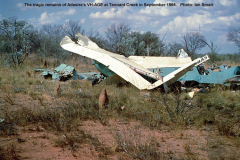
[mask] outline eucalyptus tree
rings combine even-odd
[[[107,28],[107,31],[105,32],[107,41],[107,49],[115,53],[122,54],[126,56],[128,56],[131,51],[132,53],[133,49],[131,46],[133,41],[132,37],[130,37],[130,30],[131,30],[128,25],[124,24],[125,23],[121,23],[117,25],[115,24],[113,24]]]
[[[39,32],[39,39],[41,40],[41,44],[40,49],[42,53],[43,51],[44,56],[51,56],[58,57],[63,55],[61,54],[65,51],[60,47],[60,43],[62,39],[64,36],[64,34],[62,30],[61,25],[60,25],[47,24],[43,25]]]
[[[128,25],[124,24],[125,23],[121,23],[117,25],[113,24],[107,28],[106,35],[107,45],[107,49],[115,53],[122,54],[126,56],[132,55],[151,56],[161,56],[164,52],[165,47],[164,38],[160,39],[159,35],[150,31],[142,33],[137,31],[131,31],[131,30]]]
[[[187,34],[183,36],[183,45],[186,47],[184,48],[186,52],[187,52],[190,57],[195,58],[195,53],[196,55],[197,50],[199,50],[204,47],[205,47],[206,44],[202,41],[207,41],[205,40],[206,38],[199,32],[188,32]]]
[[[130,35],[133,41],[132,43],[133,51],[132,55],[134,55],[139,56],[144,55],[146,54],[145,43],[143,39],[143,35],[138,31],[133,31],[135,32],[131,32]]]
[[[164,36],[162,40],[160,38],[158,34],[148,31],[148,32],[143,33],[143,40],[145,44],[145,48],[146,52],[145,50],[147,56],[161,56],[163,54],[165,46],[164,40]]]
[[[19,20],[15,17],[9,17],[11,18],[1,20],[0,23],[0,34],[1,42],[0,47],[1,51],[0,52],[4,52],[6,53],[8,62],[11,63],[11,62],[16,66],[21,66],[29,53],[30,53],[31,45],[31,41],[29,40],[29,36],[33,31],[33,26],[29,24],[25,21],[23,20]]]

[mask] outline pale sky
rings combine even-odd
[[[104,36],[107,27],[114,23],[116,24],[123,23],[127,24],[131,29],[133,31],[138,31],[145,32],[150,31],[156,33],[161,37],[165,35],[164,40],[168,43],[175,42],[180,43],[184,34],[193,31],[199,31],[205,36],[208,41],[212,41],[220,48],[219,53],[235,53],[239,51],[235,44],[228,41],[227,39],[228,27],[240,27],[240,0],[174,0],[170,1],[166,0],[99,0],[21,0],[0,0],[0,20],[14,16],[20,19],[28,21],[28,23],[33,25],[36,29],[41,28],[41,26],[48,23],[53,24],[62,24],[66,21],[71,20],[78,21],[87,32],[91,29],[99,31]],[[32,4],[54,4],[54,3],[62,5],[60,6],[40,6],[42,7],[34,6]],[[89,3],[103,3],[103,6],[97,6],[91,7],[87,5]],[[154,6],[148,7],[143,4],[161,4],[166,6]],[[211,51],[206,47],[197,53],[205,53]],[[65,3],[72,3],[84,6],[64,6]],[[203,7],[201,3],[213,4],[213,6]],[[125,6],[110,6],[110,3],[115,4],[125,4]],[[177,6],[167,6],[167,3],[175,3]],[[192,6],[180,6],[181,3],[188,4],[192,4]],[[32,6],[26,6],[25,3],[31,4]],[[134,6],[127,6],[127,3],[132,5]],[[200,6],[193,6],[196,4],[200,4]]]

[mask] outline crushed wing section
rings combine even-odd
[[[64,37],[60,44],[62,48],[69,51],[92,59],[108,67],[108,69],[112,71],[126,81],[129,82],[141,90],[146,89],[150,90],[155,88],[165,83],[168,85],[174,82],[188,71],[195,65],[201,61],[201,58],[197,59],[193,61],[191,59],[187,59],[179,64],[179,69],[175,71],[164,77],[161,76],[148,70],[148,67],[151,66],[151,62],[148,61],[144,62],[144,57],[131,57],[127,58],[122,55],[116,54],[105,50],[100,48],[93,42],[87,37],[77,33],[78,43],[73,42],[68,36]],[[155,68],[158,64],[161,64],[161,61],[157,62],[155,58],[149,58]],[[162,62],[164,61],[165,65],[169,59],[164,58],[166,59],[162,59]],[[177,64],[173,61],[170,65]],[[161,60],[158,56],[157,60]]]
[[[124,56],[115,54],[101,49],[88,47],[86,46],[82,46],[79,44],[74,43],[68,36],[64,37],[61,43],[59,44],[63,47],[62,48],[69,51],[92,59],[97,61],[106,66],[112,71],[121,77],[128,82],[129,82],[141,90],[144,89],[148,89],[151,84],[150,82],[149,82],[136,72],[134,69],[138,69],[138,65],[134,65],[134,63],[132,62],[128,62],[128,61]],[[140,68],[145,72],[151,74],[156,75],[152,72],[147,70],[147,69],[139,67]],[[131,68],[124,64],[128,64],[132,66],[132,68]],[[84,43],[85,45],[88,43]],[[117,59],[121,59],[121,61],[119,60]],[[123,61],[126,63],[123,63],[122,61]]]

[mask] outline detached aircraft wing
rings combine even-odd
[[[146,68],[141,65],[141,63],[137,63],[133,59],[129,59],[125,56],[113,53],[100,48],[93,42],[87,37],[80,34],[77,34],[78,39],[78,43],[73,42],[67,35],[62,40],[60,44],[62,48],[69,51],[92,59],[105,66],[110,70],[122,78],[126,81],[132,84],[141,90],[146,89],[150,90],[160,86],[161,85],[166,83],[168,85],[172,83],[183,75],[195,65],[201,61],[201,58],[195,60],[190,62],[183,65],[177,70],[164,77],[150,71]]]

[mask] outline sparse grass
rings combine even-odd
[[[103,144],[100,143],[97,137],[94,137],[90,134],[83,132],[85,131],[79,130],[77,131],[79,132],[73,132],[65,134],[58,135],[58,138],[53,141],[54,147],[57,147],[66,148],[70,149],[73,155],[77,154],[77,148],[78,148],[83,144],[93,145],[95,150],[99,152],[100,153],[99,156],[101,156],[101,157],[112,153],[108,147],[104,147]]]
[[[192,154],[191,145],[190,147],[189,143],[185,143],[183,146],[187,155],[192,155]]]
[[[24,65],[19,68],[11,68],[10,72],[8,67],[2,66],[0,70],[0,102],[4,108],[1,111],[1,118],[5,120],[0,123],[0,136],[16,136],[18,133],[18,127],[30,125],[42,126],[48,132],[53,132],[60,136],[54,142],[54,146],[58,147],[69,148],[74,152],[82,144],[86,144],[93,145],[100,153],[101,158],[114,152],[126,153],[129,157],[139,159],[147,159],[162,158],[162,154],[158,152],[158,142],[154,137],[150,136],[146,140],[142,140],[138,128],[126,130],[123,132],[116,132],[115,136],[118,146],[117,150],[112,150],[102,145],[96,137],[85,133],[76,134],[80,122],[87,120],[98,121],[107,128],[111,119],[129,121],[138,121],[150,130],[154,130],[161,132],[162,126],[167,126],[172,130],[179,128],[183,129],[187,128],[196,127],[199,129],[205,126],[208,126],[217,132],[219,136],[231,138],[235,147],[239,147],[240,142],[239,138],[240,132],[240,96],[239,91],[233,92],[220,86],[211,89],[206,93],[197,93],[194,98],[187,98],[185,93],[178,94],[174,93],[164,94],[157,91],[141,91],[131,86],[117,87],[114,85],[107,85],[101,84],[92,87],[90,82],[75,80],[61,82],[46,80],[42,77],[39,77],[40,73],[34,73],[33,70],[37,68],[43,68],[41,63],[32,56],[26,60]],[[78,72],[96,71],[93,66],[84,64],[89,62],[79,59],[79,61],[71,60],[66,60],[66,64],[75,65]],[[99,111],[98,104],[98,98],[103,88],[106,88],[110,102],[106,109]],[[189,144],[185,143],[184,148],[189,159],[197,158],[193,150]],[[56,60],[48,60],[48,69],[56,67]],[[227,142],[222,143],[210,143],[208,151],[217,148],[213,145],[220,146]],[[60,83],[61,89],[61,93],[56,97],[56,89]],[[24,103],[24,100],[19,100],[19,95],[28,97],[26,100],[28,104]],[[166,144],[167,138],[162,137],[162,142]],[[184,141],[187,139],[180,135],[178,138]],[[2,151],[0,147],[0,160]],[[66,135],[65,139],[61,136]],[[29,74],[25,75],[27,70]],[[48,135],[44,136],[49,139]]]
[[[221,121],[217,121],[216,124],[218,131],[220,135],[231,136],[239,136],[239,124],[237,127],[236,124],[237,124],[236,121],[230,120],[226,119],[228,120]]]
[[[76,102],[70,101],[67,103],[61,103],[56,105],[58,106],[51,107],[47,107],[41,108],[37,107],[31,108],[25,107],[21,107],[15,112],[8,113],[11,118],[11,122],[14,122],[19,125],[27,125],[32,123],[35,124],[42,123],[45,129],[46,128],[51,129],[57,131],[70,131],[75,128],[74,127],[74,123],[75,121],[91,119],[96,120],[98,119],[100,115],[104,115],[102,114],[99,115],[99,111],[95,108],[97,108],[96,105],[94,102],[95,101],[91,101],[84,99]]]
[[[206,124],[213,124],[215,121],[215,116],[219,111],[223,111],[228,114],[234,113],[240,107],[232,102],[240,97],[231,92],[220,92],[212,90],[208,93],[199,93],[192,99],[186,98],[185,94],[163,94],[157,91],[151,92],[149,98],[146,98],[143,93],[139,95],[139,91],[133,87],[116,88],[115,86],[109,86],[99,85],[99,87],[92,87],[86,83],[82,83],[73,80],[68,83],[61,83],[61,96],[56,98],[65,98],[69,99],[60,103],[51,104],[51,111],[47,111],[46,107],[42,110],[36,111],[41,113],[41,116],[47,115],[58,114],[57,119],[62,111],[54,111],[57,110],[62,110],[67,109],[79,113],[76,117],[71,116],[71,121],[76,118],[83,119],[99,119],[103,124],[107,124],[107,119],[112,117],[116,118],[118,117],[139,120],[152,129],[160,129],[162,124],[169,125],[175,124],[180,127],[195,124],[199,127]],[[41,106],[48,106],[48,102],[44,102],[43,93],[48,93],[54,98],[56,94],[56,89],[59,83],[53,83],[46,80],[40,83],[41,87],[36,91],[30,91],[29,89],[25,89],[34,101],[36,99]],[[98,107],[98,98],[102,87],[108,88],[110,101],[108,108],[99,114]],[[11,104],[15,104],[14,99],[8,93],[4,100]],[[36,75],[31,77],[33,81],[37,81]],[[52,123],[56,120],[48,120],[48,123]],[[227,99],[231,97],[231,104]],[[14,85],[15,81],[9,82]],[[70,120],[63,115],[64,119]],[[58,130],[62,130],[63,126],[60,127]],[[35,85],[39,85],[39,82],[36,82]],[[120,108],[124,106],[124,111]],[[55,121],[53,126],[57,126]],[[229,110],[225,109],[229,107]],[[38,117],[33,119],[39,119]]]
[[[3,99],[8,103],[12,105],[14,105],[15,104],[13,98],[12,100],[12,96],[9,94],[7,94]]]
[[[12,144],[8,145],[8,146],[4,148],[5,147],[0,147],[0,159],[3,160],[21,160],[22,158],[20,157],[18,152],[16,148],[16,145]]]
[[[4,120],[1,122],[0,123],[0,136],[5,136],[16,135],[18,134],[17,130],[18,131],[17,129],[16,122],[7,115],[6,115]]]
[[[156,140],[155,138],[150,135],[146,139],[142,138],[144,137],[138,129],[134,128],[135,129],[128,128],[126,129],[124,129],[121,131],[116,132],[114,136],[117,142],[118,146],[116,150],[118,152],[123,152],[131,156],[132,158],[137,159],[161,159],[163,156],[159,153],[157,147],[158,149],[159,144]]]
[[[6,158],[6,153],[5,149],[1,146],[0,147],[0,159],[5,160]]]

